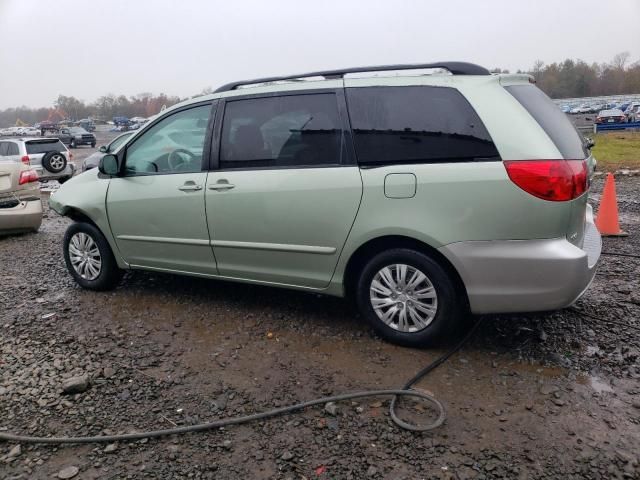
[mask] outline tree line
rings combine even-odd
[[[536,61],[531,69],[526,72],[517,71],[517,73],[527,73],[535,77],[537,86],[552,98],[560,99],[567,98],[632,94],[640,94],[640,61],[630,63],[630,56],[628,52],[618,53],[610,62],[588,64],[581,60],[566,59],[562,62],[546,65],[540,60]],[[508,71],[494,68],[493,72],[501,73],[509,73]]]
[[[581,60],[568,59],[558,63],[546,64],[540,60],[535,62],[532,68],[527,72],[517,71],[535,76],[537,85],[552,98],[566,98],[624,94],[640,94],[640,61],[631,63],[628,51],[616,55],[610,62],[588,64]],[[163,106],[169,107],[186,99],[162,94],[141,93],[133,96],[108,94],[91,103],[87,103],[72,96],[59,95],[51,107],[29,108],[25,106],[0,110],[0,126],[14,125],[18,122],[33,124],[44,120],[57,121],[66,119],[75,120],[90,117],[109,121],[115,116],[133,117],[137,116],[148,117],[158,113]],[[208,87],[195,96],[211,93],[212,89]],[[510,73],[506,70],[496,68],[491,71],[497,73]]]

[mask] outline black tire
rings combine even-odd
[[[62,185],[63,184],[72,178],[70,177],[72,176],[67,176],[59,178],[58,179],[58,183]]]
[[[69,147],[72,148],[76,148],[76,144],[74,139],[72,139],[69,144]]]
[[[100,231],[92,224],[81,222],[70,224],[65,233],[63,243],[63,250],[65,262],[68,270],[76,282],[82,287],[89,290],[102,291],[114,289],[118,284],[124,272],[118,267],[112,251],[106,239]],[[84,278],[76,269],[72,263],[70,252],[70,245],[73,237],[78,234],[84,234],[91,238],[97,247],[101,263],[98,275],[94,278]]]
[[[373,257],[363,268],[357,283],[356,296],[359,311],[377,333],[383,338],[393,343],[411,347],[422,347],[436,343],[444,339],[446,334],[453,333],[460,324],[465,308],[464,298],[459,295],[454,282],[444,268],[430,257],[420,252],[405,248],[397,248],[382,252]],[[393,265],[407,265],[424,274],[435,290],[437,301],[436,312],[432,319],[425,327],[412,332],[401,330],[388,325],[381,319],[373,308],[370,289],[375,276],[385,267]],[[407,309],[407,303],[411,306],[411,301],[407,300],[401,308]],[[407,298],[403,298],[397,297],[399,301]]]
[[[67,159],[61,152],[52,151],[45,154],[42,159],[42,164],[45,169],[50,172],[56,174],[62,172],[66,168],[67,164]]]
[[[96,144],[94,141],[91,145],[92,148],[95,148]]]

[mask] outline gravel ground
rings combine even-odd
[[[640,262],[631,258],[606,256],[591,289],[573,308],[545,315],[488,317],[465,349],[418,385],[444,401],[448,411],[447,423],[432,433],[416,434],[400,430],[389,420],[387,398],[339,403],[336,408],[309,409],[300,414],[204,433],[127,443],[59,447],[0,444],[0,479],[78,478],[347,479],[640,478],[640,370],[639,363]],[[48,210],[39,233],[0,239],[0,430],[37,435],[93,435],[165,428],[260,411],[319,396],[369,388],[394,388],[448,348],[425,350],[401,348],[381,341],[359,320],[347,302],[339,299],[276,289],[141,272],[127,274],[118,290],[106,293],[82,291],[65,272],[60,240],[69,221]],[[630,237],[604,240],[605,250],[638,254],[640,248],[640,177],[620,177],[617,184],[623,225]],[[592,198],[597,203],[602,179],[595,181]],[[76,163],[93,149],[74,150]],[[417,414],[421,407],[408,405]]]

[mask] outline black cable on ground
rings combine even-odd
[[[578,314],[603,322],[625,327],[636,330],[640,331],[640,326],[633,325],[623,322],[621,322],[604,318],[603,317],[588,313],[582,310],[573,307],[569,310]]]
[[[635,258],[640,258],[640,255],[634,254],[630,254],[618,252],[608,252],[605,251],[601,252],[601,255],[614,256],[628,257]]]
[[[422,369],[400,389],[372,390],[319,398],[304,402],[259,413],[239,417],[222,419],[206,423],[153,431],[114,435],[75,437],[37,437],[0,432],[0,441],[6,441],[35,444],[73,444],[102,443],[151,438],[209,430],[226,426],[243,424],[290,413],[309,407],[327,403],[374,396],[393,396],[390,406],[390,414],[394,423],[400,427],[407,430],[421,432],[432,430],[442,425],[446,417],[445,407],[434,397],[423,392],[409,388],[442,364],[462,348],[475,333],[482,322],[484,317],[480,317],[464,338],[449,351]],[[396,402],[399,397],[412,397],[421,399],[432,405],[438,413],[436,420],[431,423],[423,425],[410,424],[400,419],[396,412]]]

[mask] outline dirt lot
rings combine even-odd
[[[630,258],[605,256],[592,288],[574,307],[565,311],[535,316],[488,317],[465,349],[418,385],[436,395],[448,408],[448,420],[433,433],[415,434],[397,429],[388,418],[388,398],[341,403],[335,413],[318,407],[299,414],[212,432],[130,443],[61,447],[0,444],[0,478],[66,478],[78,471],[74,478],[356,479],[639,478],[640,426],[640,262]],[[97,293],[80,290],[65,272],[60,241],[69,221],[48,210],[39,233],[0,239],[0,430],[41,435],[92,435],[164,428],[259,411],[323,395],[372,388],[395,387],[448,348],[416,350],[393,346],[375,337],[344,300],[276,289],[141,272],[128,274],[116,292]],[[605,251],[640,253],[640,177],[618,177],[618,190],[623,226],[631,235],[623,239],[605,239]],[[62,381],[83,372],[90,376],[91,387],[83,393],[62,395]],[[593,199],[597,203],[602,179],[595,181]],[[74,150],[77,163],[90,149]]]

